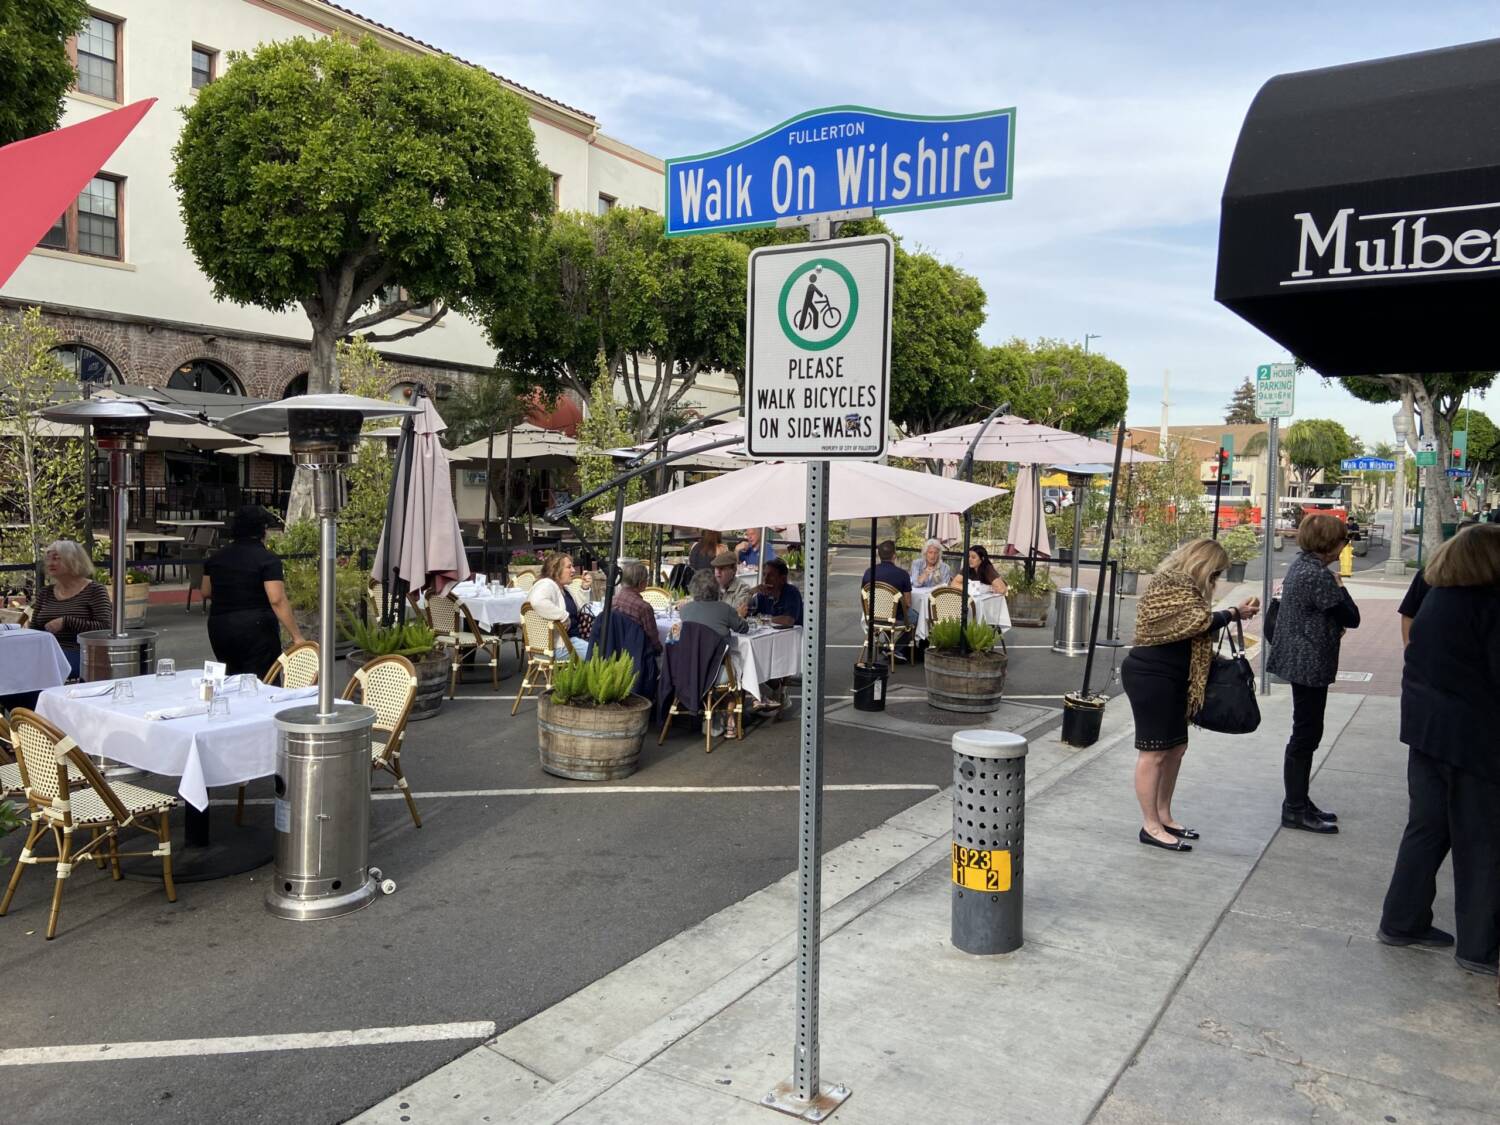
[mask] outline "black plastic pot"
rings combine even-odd
[[[1244,581],[1247,564],[1243,562],[1231,562],[1226,573],[1226,577],[1229,582],[1238,583]]]
[[[1086,747],[1094,744],[1099,739],[1107,696],[1084,698],[1070,693],[1064,697],[1064,716],[1062,726],[1062,741],[1076,747]]]
[[[877,662],[873,664],[859,662],[854,666],[853,703],[854,709],[862,711],[880,712],[885,711],[889,669],[885,662]]]

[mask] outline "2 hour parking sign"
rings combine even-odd
[[[877,459],[885,452],[888,411],[893,244],[887,235],[766,247],[751,253],[747,311],[746,429],[748,454],[760,459]]]

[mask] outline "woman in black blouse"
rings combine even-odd
[[[954,575],[950,584],[957,589],[964,589],[966,581],[978,582],[988,587],[992,592],[1004,595],[1007,590],[1006,584],[999,574],[986,549],[980,545],[972,545],[968,553],[967,564],[961,572]]]
[[[215,657],[226,665],[227,674],[265,674],[282,650],[278,621],[296,644],[303,639],[285,594],[283,562],[264,546],[265,533],[275,517],[259,506],[245,506],[236,512],[230,527],[231,543],[205,560],[203,588],[205,599],[212,599],[207,631]]]
[[[45,570],[52,583],[38,592],[29,626],[54,633],[75,678],[80,674],[80,650],[77,638],[80,633],[111,628],[111,606],[109,594],[105,587],[93,579],[94,567],[87,553],[78,543],[68,540],[58,540],[47,547],[44,558]]]

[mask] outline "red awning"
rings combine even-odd
[[[5,283],[29,253],[107,161],[157,99],[151,97],[84,122],[0,147],[0,286]]]

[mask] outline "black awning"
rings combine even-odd
[[[1500,39],[1278,77],[1265,83],[1250,107],[1235,149],[1223,197],[1215,297],[1324,375],[1500,369],[1500,333],[1494,320],[1500,307]]]

